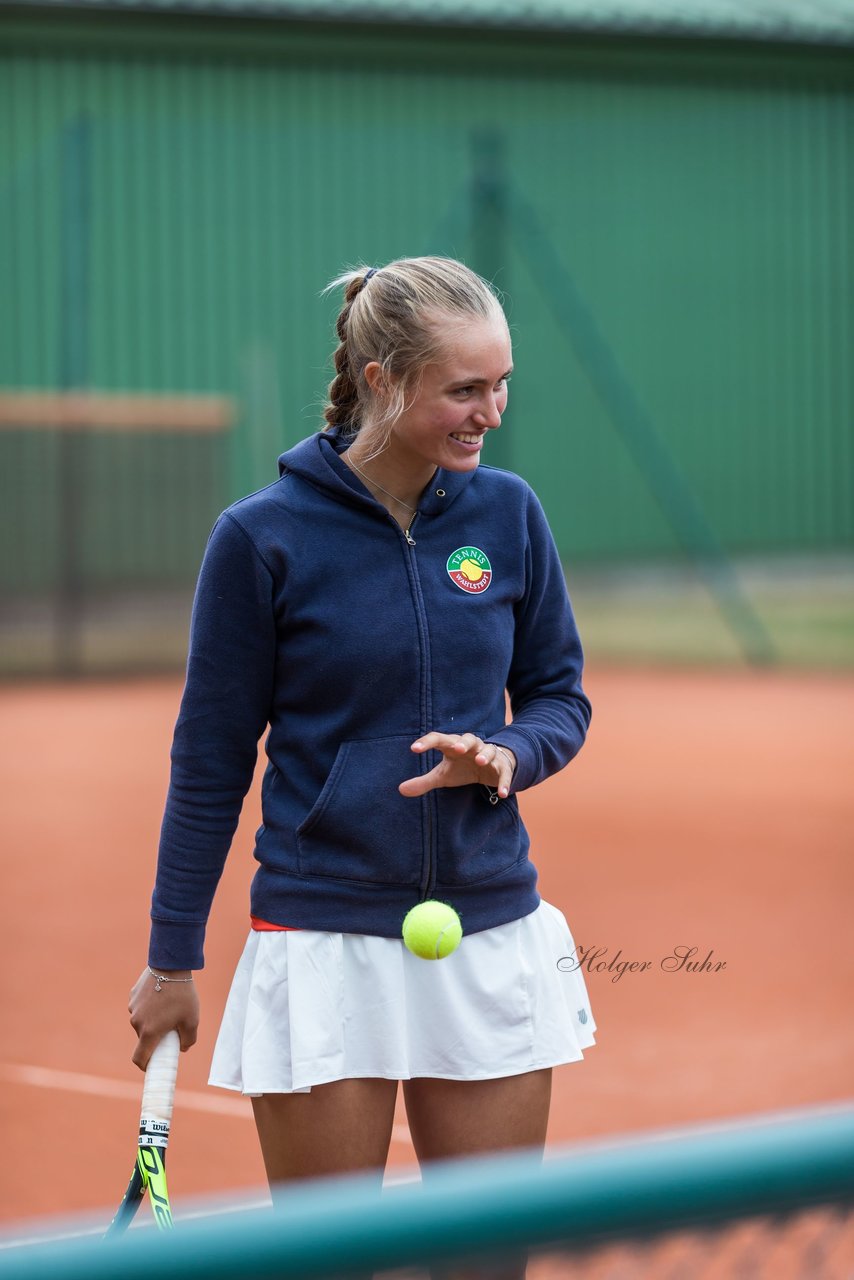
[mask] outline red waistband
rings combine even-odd
[[[251,928],[255,931],[299,931],[298,927],[290,926],[284,926],[268,922],[250,915]]]

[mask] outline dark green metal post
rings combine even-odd
[[[710,593],[748,662],[757,665],[770,665],[778,660],[771,637],[742,589],[733,564],[669,449],[659,436],[568,270],[541,226],[535,211],[514,189],[507,194],[507,206],[530,272],[542,291],[612,423],[634,461],[647,486],[684,548],[703,574]]]
[[[62,390],[83,389],[87,384],[91,199],[91,125],[84,116],[67,125],[61,140],[61,271],[59,384]],[[60,428],[59,449],[59,495],[57,576],[55,612],[57,670],[62,676],[78,675],[82,668],[82,622],[85,588],[83,572],[82,525],[85,507],[85,428]]]
[[[505,175],[505,139],[501,133],[492,129],[474,132],[472,139],[472,258],[469,265],[481,275],[502,290],[508,289],[509,239],[507,209],[507,185]],[[510,432],[500,429],[490,434],[484,450],[484,461],[491,465],[512,469],[512,441]]]

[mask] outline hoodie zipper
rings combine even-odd
[[[418,513],[416,510],[413,514],[408,526],[403,529],[404,536],[407,542],[410,546],[414,546],[417,544],[411,534],[411,529],[418,517]]]
[[[419,635],[423,664],[422,688],[421,692],[423,716],[421,732],[429,732],[428,716],[430,699],[429,680],[429,654],[427,621],[421,593],[419,576],[414,554],[410,551],[411,570],[415,586],[414,601],[419,627]],[[433,797],[429,792],[425,798],[426,808],[426,835],[427,855],[426,878],[422,887],[425,896],[431,891],[433,876]],[[415,548],[416,543],[411,531],[419,512],[415,512],[406,529],[401,528],[409,548]]]

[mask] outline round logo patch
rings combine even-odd
[[[468,546],[459,548],[447,560],[447,571],[453,582],[461,589],[469,593],[480,594],[488,588],[492,579],[492,570],[488,558],[480,549]]]

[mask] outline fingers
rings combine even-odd
[[[463,757],[473,744],[483,745],[480,739],[471,733],[462,735],[430,732],[417,739],[412,745],[412,750],[419,753],[432,749],[455,756]]]
[[[139,1034],[139,1038],[132,1057],[133,1063],[142,1070],[146,1070],[152,1053],[161,1040],[170,1030],[174,1029],[178,1031],[181,1051],[185,1052],[196,1043],[197,1037],[198,1022],[186,1019],[174,1024],[172,1019],[167,1019],[163,1026],[156,1029],[147,1028]]]
[[[168,1025],[165,1030],[147,1031],[140,1035],[132,1057],[133,1063],[143,1071],[146,1070],[152,1054],[157,1045],[168,1031],[174,1029],[178,1031],[181,1051],[185,1052],[196,1043],[198,1023],[184,1020],[173,1027]]]
[[[510,787],[517,763],[515,755],[508,749],[497,744],[491,743],[485,745],[492,753],[489,762],[495,770],[497,777],[497,787],[499,795],[504,799],[509,795]]]
[[[140,1036],[132,1057],[132,1061],[140,1070],[145,1071],[151,1056],[157,1044],[162,1037],[149,1035]]]
[[[485,772],[481,779],[486,785],[495,787],[502,798],[506,798],[509,793],[509,788],[515,763],[511,763],[509,755],[504,755],[504,749],[493,743],[485,743],[480,746],[475,755],[475,763]]]
[[[422,795],[438,786],[457,786],[478,782],[496,789],[502,798],[508,797],[516,762],[513,752],[497,744],[485,742],[472,732],[459,735],[431,732],[417,739],[412,745],[413,752],[421,754],[429,750],[442,752],[444,760],[428,773],[405,781],[399,788],[401,795],[413,797]]]
[[[417,797],[425,794],[442,784],[443,765],[439,764],[427,773],[406,780],[399,785],[399,792],[406,797]]]
[[[178,1024],[177,1029],[179,1034],[180,1046],[181,1052],[185,1052],[195,1044],[197,1039],[198,1022],[192,1023],[185,1021]]]
[[[420,754],[430,749],[437,750],[452,758],[462,758],[469,754],[475,756],[484,749],[485,745],[482,739],[471,733],[467,733],[459,735],[431,732],[419,738],[412,745],[412,750]]]

